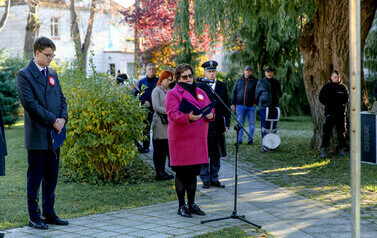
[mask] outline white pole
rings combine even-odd
[[[360,97],[361,93],[360,80],[360,66],[361,62],[360,37],[360,0],[349,0],[349,39],[350,37],[349,46],[350,76],[350,150],[350,154],[351,162],[350,160],[351,172],[351,188],[352,210],[352,238],[360,238],[360,166],[361,168],[360,159],[361,155],[360,151],[361,147],[360,130]]]

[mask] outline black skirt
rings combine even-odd
[[[190,176],[191,175],[195,175],[195,176],[200,174],[201,166],[201,164],[197,164],[197,165],[177,166],[172,166],[172,170],[178,174],[182,175],[186,177]]]

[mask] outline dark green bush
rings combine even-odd
[[[145,109],[139,106],[139,99],[128,93],[125,87],[116,85],[109,74],[98,74],[92,66],[92,74],[87,76],[79,69],[68,69],[60,76],[64,94],[67,99],[69,119],[67,125],[67,139],[62,150],[62,161],[64,169],[71,178],[97,184],[100,181],[117,183],[129,177],[128,171],[128,167],[138,154],[134,141],[142,139],[143,122],[146,118],[147,113]]]
[[[0,103],[2,106],[2,110],[3,114],[4,124],[9,126],[14,124],[18,119],[20,104],[17,91],[16,82],[16,76],[19,70],[26,66],[27,62],[28,61],[21,58],[15,57],[9,57],[5,50],[0,50]]]

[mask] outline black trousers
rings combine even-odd
[[[27,183],[27,192],[28,208],[30,220],[34,220],[38,219],[41,215],[40,209],[38,204],[39,198],[38,199],[39,189],[42,182],[42,200],[43,216],[50,216],[55,214],[54,210],[55,196],[55,190],[57,183],[59,165],[60,149],[59,149],[55,152],[47,150],[28,150],[28,160]]]
[[[330,115],[325,115],[325,118],[323,130],[323,136],[322,143],[321,147],[325,147],[326,148],[329,146],[330,138],[333,132],[334,126],[335,128],[337,133],[337,137],[339,145],[339,148],[344,148],[345,146],[345,135],[344,135],[346,128],[345,120],[345,116],[344,113],[336,113],[338,114]]]
[[[144,128],[143,134],[146,138],[144,140],[142,146],[144,148],[149,149],[150,143],[150,135],[151,125],[153,118],[154,111],[152,111],[148,110],[148,114],[147,118],[144,122],[146,125],[145,130]]]
[[[164,172],[165,171],[166,157],[169,156],[169,150],[168,139],[160,139],[156,140],[153,140],[153,160],[155,169],[157,174],[160,172]]]

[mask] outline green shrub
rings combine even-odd
[[[16,76],[19,70],[26,66],[27,61],[21,58],[15,57],[9,57],[5,50],[0,49],[0,103],[2,106],[2,110],[3,114],[4,124],[9,126],[14,124],[18,120],[18,116],[20,107],[20,103],[18,97],[17,89],[16,84]]]
[[[60,77],[64,93],[67,99],[69,119],[67,125],[67,139],[62,150],[62,163],[65,170],[69,176],[75,179],[95,183],[101,181],[117,183],[129,176],[127,166],[139,155],[134,142],[143,138],[142,131],[145,125],[142,123],[146,118],[147,113],[145,109],[139,106],[139,100],[132,95],[126,92],[126,88],[115,84],[114,80],[107,74],[98,74],[93,66],[91,75],[87,76],[79,69],[66,70]]]

